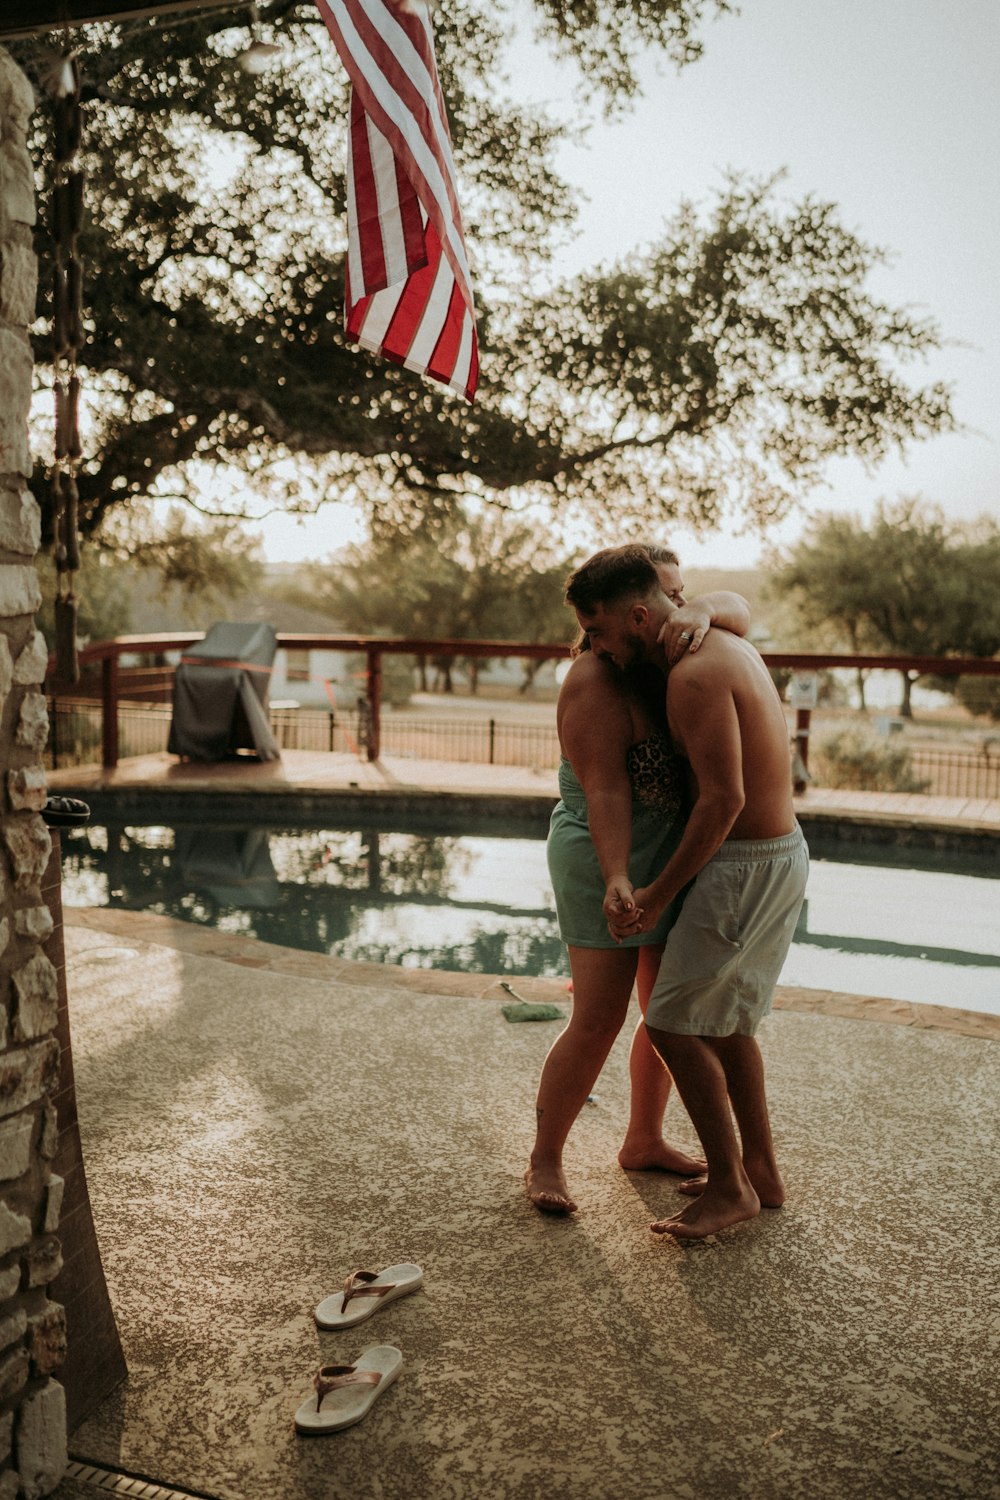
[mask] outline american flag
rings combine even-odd
[[[478,378],[478,352],[473,296],[456,189],[448,123],[434,59],[432,30],[427,5],[409,0],[316,0],[352,83],[348,181],[348,242],[346,328],[349,340],[443,383],[472,402]]]

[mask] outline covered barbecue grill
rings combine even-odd
[[[279,759],[279,750],[270,727],[266,706],[277,641],[276,631],[269,625],[220,622],[212,626],[202,641],[186,651],[175,673],[172,718],[168,743],[168,753],[204,762],[226,760],[242,750],[253,750],[262,762]]]

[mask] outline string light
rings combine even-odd
[[[283,49],[279,44],[264,42],[259,37],[259,16],[256,3],[250,6],[251,16],[250,27],[252,39],[250,45],[237,56],[237,64],[242,71],[252,76],[260,76],[282,55]]]

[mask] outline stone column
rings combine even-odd
[[[40,537],[38,509],[25,483],[31,471],[27,428],[33,371],[28,329],[35,316],[37,265],[31,240],[35,214],[32,168],[25,133],[35,104],[30,86],[8,54],[0,48],[0,777],[0,1229],[0,1500],[35,1500],[54,1491],[67,1465],[64,1388],[52,1377],[66,1353],[64,1309],[49,1300],[46,1290],[62,1266],[58,1228],[63,1182],[50,1168],[58,1135],[52,1098],[59,1067],[57,974],[42,948],[53,927],[39,887],[52,845],[39,811],[47,800],[42,760],[48,725],[42,686],[48,653],[33,619],[41,600],[34,560]]]

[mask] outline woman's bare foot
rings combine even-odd
[[[754,1217],[760,1212],[761,1203],[754,1191],[747,1183],[745,1188],[730,1194],[707,1188],[696,1200],[680,1213],[669,1218],[653,1222],[650,1227],[653,1233],[672,1235],[679,1238],[699,1239],[707,1237],[735,1224]]]
[[[704,1173],[707,1167],[703,1158],[692,1156],[667,1144],[662,1138],[642,1144],[632,1144],[627,1137],[618,1155],[619,1164],[625,1171],[661,1171],[683,1175]]]
[[[751,1184],[759,1199],[762,1208],[775,1209],[782,1207],[786,1197],[783,1181],[776,1170],[769,1171],[752,1169],[745,1165],[744,1169]],[[699,1197],[704,1193],[707,1181],[707,1177],[703,1173],[677,1185],[677,1191],[689,1197]]]
[[[534,1166],[529,1163],[524,1174],[524,1179],[530,1200],[535,1207],[544,1212],[556,1214],[568,1214],[577,1211],[577,1204],[570,1196],[562,1168],[555,1166]]]

